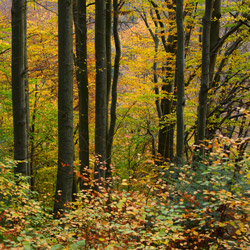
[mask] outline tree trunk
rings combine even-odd
[[[220,38],[220,26],[221,8],[221,0],[214,0],[213,10],[212,15],[211,27],[210,36],[210,52],[211,52],[216,45]],[[217,54],[218,50],[211,53],[210,53],[210,57],[209,74],[209,80],[211,84],[214,76],[214,72],[216,61]]]
[[[210,55],[209,74],[209,90],[214,84],[215,75],[214,73],[216,64],[216,60],[219,48],[218,50],[213,51],[213,49],[216,45],[220,38],[220,27],[221,7],[221,0],[215,0],[214,3],[212,15],[211,27],[210,36]],[[212,134],[212,132],[208,127],[206,130],[206,137],[207,139],[211,138]],[[212,99],[210,98],[209,102],[208,100],[207,115],[208,115],[210,107],[212,103]]]
[[[60,209],[64,209],[66,204],[72,200],[73,172],[73,159],[74,155],[73,148],[73,40],[72,33],[73,35],[72,22],[73,18],[72,11],[72,0],[58,0],[58,19],[59,59],[59,76],[58,99],[58,167],[56,191],[54,207],[54,212],[58,212]]]
[[[26,0],[13,0],[11,14],[12,12],[12,91],[13,113],[14,137],[14,160],[20,161],[17,164],[17,168],[15,168],[15,173],[20,173],[24,175],[29,175],[28,164],[28,140],[27,126],[28,116],[27,101],[26,82],[27,72],[26,65],[27,67],[26,58]]]
[[[80,189],[87,189],[89,186],[89,138],[88,115],[88,82],[87,59],[87,31],[86,8],[86,0],[74,0],[74,18],[76,38],[76,71],[79,93],[79,149],[80,169],[80,173],[84,176],[80,181]]]
[[[30,178],[29,179],[30,189],[33,190],[31,183],[34,182],[34,178],[32,170],[30,164],[31,160],[30,156],[31,152],[30,143],[30,118],[29,99],[29,87],[28,74],[27,55],[27,0],[25,0],[25,7],[24,20],[25,40],[24,60],[25,70],[26,74],[25,75],[25,93],[26,113],[26,121],[27,141],[27,174]]]
[[[172,54],[173,56],[167,60],[166,64],[163,68],[164,80],[164,84],[162,87],[163,92],[168,95],[161,100],[161,112],[162,116],[160,118],[159,142],[158,147],[158,152],[162,158],[162,161],[168,160],[173,161],[173,154],[171,154],[172,138],[174,126],[172,126],[172,122],[168,120],[172,114],[173,108],[174,81],[174,74],[175,74],[173,69],[174,61],[173,59],[176,52],[176,46],[175,42],[176,38],[176,34],[172,35],[173,34],[169,34],[166,42],[165,35],[165,27],[162,21],[159,11],[159,7],[154,1],[150,0],[151,3],[154,8],[157,18],[161,32],[161,37],[162,43],[167,54]],[[169,33],[173,33],[173,25],[175,22],[175,13],[170,10],[174,10],[175,0],[167,3],[167,6],[169,10]]]
[[[177,162],[178,164],[182,164],[184,160],[184,114],[185,96],[185,92],[184,94],[185,88],[184,76],[185,64],[185,48],[184,43],[185,37],[184,39],[183,8],[183,0],[177,0],[176,7],[177,32],[177,57],[176,61],[177,69],[176,75],[177,89],[177,107],[176,111],[177,119],[177,139],[176,148]]]
[[[107,0],[106,3],[106,50],[107,70],[107,99],[106,106],[107,104],[106,113],[106,119],[107,137],[106,141],[107,143],[106,147],[107,151],[106,153],[107,161],[107,166],[106,164],[107,170],[106,175],[108,175],[112,172],[110,167],[111,161],[110,156],[111,158],[110,152],[111,148],[110,147],[109,140],[110,142],[109,135],[109,104],[110,96],[112,81],[112,55],[111,50],[112,46],[111,45],[112,25],[112,0]]]
[[[107,116],[107,76],[106,43],[106,5],[105,1],[101,0],[95,0],[95,46],[96,68],[96,100],[95,135],[95,155],[96,159],[95,170],[95,179],[103,184],[106,176],[106,152],[107,124],[106,120]]]
[[[35,170],[34,166],[35,158],[35,149],[36,151],[35,144],[35,134],[36,126],[37,108],[38,98],[39,100],[38,93],[38,85],[36,81],[35,85],[34,104],[32,108],[33,111],[31,116],[30,133],[30,158],[29,156],[30,161],[30,165],[31,181],[31,190],[34,191],[35,189]]]
[[[214,0],[206,0],[205,7],[205,14],[203,20],[203,29],[202,52],[202,72],[201,85],[199,95],[198,117],[197,126],[197,130],[196,145],[200,145],[205,138],[206,125],[207,109],[208,92],[209,86],[209,77],[210,55],[210,40],[211,22]],[[202,146],[199,154],[203,155],[204,148]]]
[[[111,88],[112,74],[112,68],[111,49],[111,44],[112,18],[112,0],[106,0],[106,51],[107,69],[107,108],[108,106],[108,102],[110,95]]]
[[[113,32],[115,44],[116,51],[114,67],[114,72],[112,88],[112,96],[111,109],[110,116],[111,116],[108,136],[107,155],[107,159],[108,169],[107,176],[109,179],[112,175],[111,168],[110,169],[111,161],[111,157],[113,140],[115,131],[116,120],[116,116],[117,96],[117,89],[119,74],[120,61],[121,53],[121,47],[119,35],[118,30],[119,15],[118,2],[117,0],[114,0],[113,5],[114,14],[113,21]]]

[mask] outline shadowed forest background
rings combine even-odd
[[[216,0],[94,0],[61,0],[57,1],[33,0],[2,0],[0,4],[0,190],[0,249],[202,249],[250,249],[250,156],[249,152],[250,126],[250,62],[249,57],[250,1]]]

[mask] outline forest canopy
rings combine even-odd
[[[250,249],[250,103],[249,98],[250,80],[250,0],[243,0],[104,0],[2,0],[0,4],[0,217],[0,249],[211,249]]]

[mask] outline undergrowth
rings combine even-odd
[[[178,176],[176,176],[176,166],[155,167],[154,175],[142,180],[122,180],[119,190],[108,189],[101,193],[97,193],[93,190],[77,193],[77,200],[68,205],[68,211],[62,211],[60,218],[55,218],[50,210],[45,208],[33,197],[37,197],[35,193],[30,192],[28,182],[24,177],[19,176],[13,177],[14,162],[1,162],[0,181],[0,249],[123,249],[244,249],[250,249],[250,194],[249,189],[250,179],[249,158],[237,163],[237,172],[235,168],[235,162],[218,157],[200,163],[194,171],[192,166],[186,165],[178,169]],[[128,184],[137,186],[137,191],[127,191]]]

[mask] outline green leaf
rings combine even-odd
[[[71,245],[70,249],[72,250],[76,250],[80,249],[85,246],[85,240],[80,240],[82,241],[79,241]]]
[[[63,249],[63,245],[59,244],[52,246],[51,250],[59,250]]]

